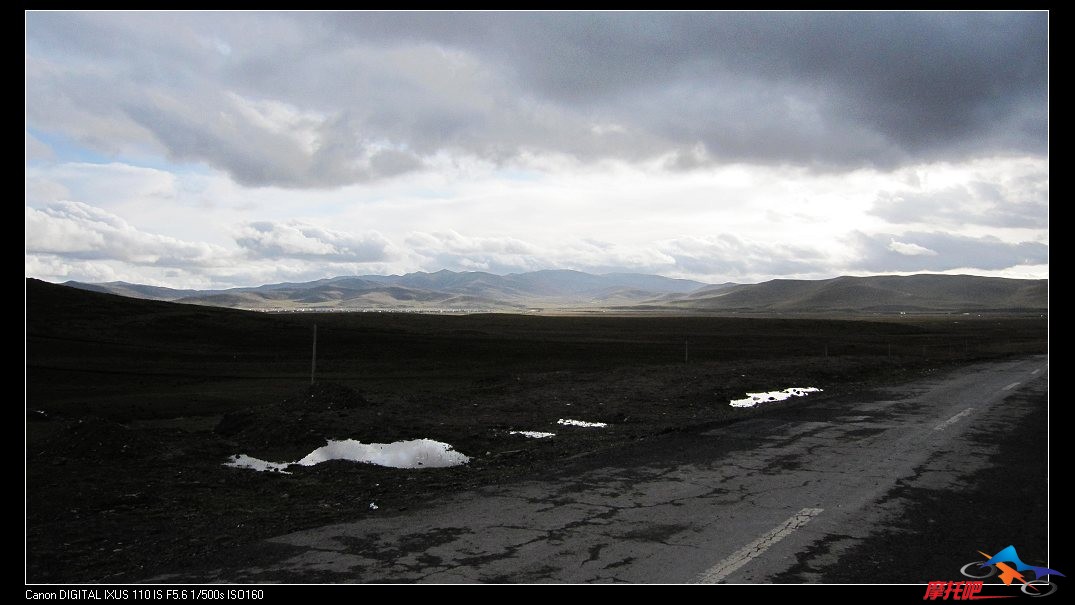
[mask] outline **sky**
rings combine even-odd
[[[124,281],[182,288],[222,288],[337,276],[442,270],[512,273],[543,269],[651,273],[715,283],[921,272],[1048,278],[1048,12],[693,12],[687,13],[25,12],[25,275],[53,281]]]

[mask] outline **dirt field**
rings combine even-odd
[[[27,285],[26,462],[27,581],[34,582],[135,582],[162,574],[212,565],[233,546],[283,532],[410,506],[451,491],[569,470],[575,460],[614,455],[617,446],[703,423],[730,423],[765,410],[731,408],[727,403],[749,392],[809,386],[825,389],[811,398],[842,395],[976,360],[1047,351],[1047,321],[1039,316],[872,316],[851,320],[762,317],[640,316],[551,317],[518,315],[446,316],[364,313],[270,315],[118,298],[30,281]],[[447,442],[472,460],[455,468],[406,470],[337,461],[293,469],[290,475],[224,467],[230,456],[243,453],[274,461],[295,460],[332,438],[384,443],[424,437]],[[318,385],[310,387],[311,331],[318,328]],[[601,429],[556,425],[559,418],[610,423]],[[509,430],[554,431],[553,439],[527,439]]]

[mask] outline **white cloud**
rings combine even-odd
[[[1048,244],[1035,241],[1006,241],[994,236],[975,237],[940,231],[897,233],[895,234],[854,232],[848,236],[848,242],[855,250],[854,258],[848,264],[848,269],[878,272],[924,271],[939,272],[968,267],[981,271],[1008,271],[1019,273],[1023,271],[1020,267],[1047,264],[1049,253]],[[923,249],[934,254],[921,253]],[[901,245],[893,246],[894,242]]]
[[[342,261],[361,263],[389,260],[391,243],[377,232],[369,232],[359,235],[327,229],[297,221],[282,223],[260,221],[243,224],[237,229],[235,235],[235,242],[253,258],[267,258],[272,259],[289,258],[338,262]]]
[[[912,186],[928,192],[976,179],[980,183],[1009,183],[1025,173],[1022,158],[999,158],[982,165],[919,165],[893,173],[861,171],[840,175],[741,165],[669,173],[657,165],[641,167],[611,161],[598,169],[564,159],[536,168],[509,171],[495,165],[438,163],[435,170],[411,178],[300,193],[284,188],[246,188],[215,172],[172,172],[120,164],[55,163],[27,169],[27,239],[36,254],[60,254],[67,263],[110,263],[112,272],[156,283],[166,282],[164,265],[186,272],[170,279],[218,285],[243,285],[348,274],[452,270],[479,270],[502,273],[560,267],[596,272],[633,271],[713,281],[757,281],[777,277],[822,278],[859,270],[865,262],[874,271],[904,270],[908,259],[934,258],[939,262],[917,265],[924,271],[976,264],[975,258],[957,253],[959,245],[979,250],[981,238],[991,237],[1010,246],[1033,241],[1047,247],[1048,229],[987,225],[981,221],[945,228],[957,237],[940,250],[922,240],[893,235],[904,232],[871,212],[881,192]],[[1000,271],[1001,257],[987,255],[980,257],[981,271]],[[1028,259],[1041,259],[1041,248],[1030,248]],[[866,249],[853,234],[857,232],[871,239]]]
[[[888,249],[902,255],[911,256],[936,256],[938,252],[913,243],[897,242],[893,237],[888,245]]]
[[[1049,164],[1047,158],[1025,157],[995,157],[978,159],[962,164],[943,163],[932,166],[928,172],[915,169],[905,171],[907,180],[897,188],[880,190],[870,211],[871,215],[893,224],[935,227],[964,228],[971,225],[1000,229],[1042,229],[1048,227],[1049,186]]]
[[[27,203],[41,205],[67,200],[74,195],[82,199],[72,200],[99,206],[121,206],[125,204],[151,205],[176,198],[178,177],[174,173],[161,169],[142,167],[119,162],[100,164],[81,162],[67,162],[55,165],[31,167],[26,170],[27,188]]]
[[[453,230],[433,233],[410,232],[403,241],[419,265],[427,269],[437,270],[444,268],[455,270],[484,271],[498,273],[517,272],[546,268],[545,250],[527,242],[511,237],[467,237]]]
[[[714,236],[685,238],[669,241],[662,247],[663,251],[673,258],[678,273],[685,275],[706,276],[711,281],[721,282],[728,281],[747,282],[758,281],[776,276],[794,276],[801,277],[816,276],[826,273],[833,264],[823,251],[801,242],[775,242],[764,239],[746,239],[729,234]]]
[[[211,266],[227,263],[231,254],[223,248],[200,242],[189,242],[163,235],[148,233],[138,230],[119,217],[103,210],[80,202],[61,201],[42,209],[26,207],[25,212],[25,247],[27,253],[58,255],[73,259],[88,260],[113,260],[163,267],[176,267]]]
[[[133,274],[122,274],[117,272],[110,263],[98,262],[71,261],[61,256],[50,254],[28,253],[25,258],[25,270],[27,275],[57,282],[73,279],[77,281],[96,282],[122,281],[126,278],[134,278]],[[155,276],[147,276],[150,281],[140,282],[154,285]],[[129,281],[136,282],[135,278]]]

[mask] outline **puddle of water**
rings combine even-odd
[[[243,455],[234,456],[226,465],[241,468],[248,468],[259,471],[288,472],[284,470],[292,464],[311,466],[330,460],[346,460],[396,468],[439,468],[456,466],[468,463],[470,458],[455,450],[449,444],[428,439],[420,439],[383,444],[379,443],[367,444],[351,439],[339,441],[328,441],[326,445],[316,449],[299,461],[288,463],[274,463]]]
[[[556,422],[561,425],[565,425],[585,427],[592,427],[599,428],[608,427],[607,423],[595,422],[589,422],[570,419],[560,419]]]
[[[815,387],[792,387],[779,391],[775,391],[756,393],[747,393],[747,397],[743,399],[733,400],[729,403],[733,407],[753,407],[760,403],[772,402],[785,400],[794,397],[800,397],[805,396],[812,392],[820,392],[823,390]]]
[[[529,438],[536,438],[534,439],[546,438],[555,436],[555,433],[542,432],[534,431],[509,431],[509,434],[518,435],[522,435]]]

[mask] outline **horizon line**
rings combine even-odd
[[[954,277],[976,277],[1017,281],[1049,281],[1048,277],[1037,278],[1029,277],[1008,277],[970,273],[957,273],[924,271],[906,272],[889,272],[858,274],[841,274],[830,277],[813,278],[780,276],[758,281],[738,281],[710,282],[692,278],[668,276],[656,273],[647,273],[627,271],[614,271],[603,273],[595,273],[574,269],[540,269],[529,271],[506,273],[496,273],[489,271],[466,270],[460,271],[444,268],[434,271],[419,270],[405,273],[379,274],[374,273],[337,275],[300,281],[267,282],[256,285],[244,285],[201,288],[165,286],[152,283],[134,282],[122,280],[106,281],[86,281],[75,279],[70,279],[63,281],[54,281],[27,274],[24,279],[35,279],[45,282],[60,285],[71,283],[94,285],[123,284],[141,286],[146,286],[176,290],[193,290],[197,291],[216,290],[256,289],[261,287],[288,284],[304,284],[341,279],[373,277],[384,278],[399,278],[415,275],[433,275],[443,273],[449,273],[457,275],[480,274],[502,277],[520,276],[538,273],[575,273],[597,277],[604,277],[620,275],[627,276],[653,277],[675,281],[695,282],[702,286],[727,285],[757,285],[774,281],[795,281],[818,282],[843,278],[908,277],[932,275]]]

